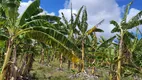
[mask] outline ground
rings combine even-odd
[[[39,63],[40,59],[39,61],[39,57],[38,59],[35,59],[35,61],[33,65],[32,69],[30,73],[32,77],[33,80],[109,80],[108,74],[109,74],[107,70],[103,69],[98,69],[96,72],[97,75],[92,75],[88,72],[91,72],[90,69],[86,69],[86,73],[77,73],[76,71],[72,70],[68,70],[67,67],[67,63],[63,63],[63,68],[61,71],[59,68],[59,60],[55,59],[55,60],[50,62],[50,64],[45,60],[43,64]],[[135,79],[131,77],[126,77],[128,78],[124,78],[121,80],[135,80]],[[142,80],[142,79],[138,79],[138,80]]]

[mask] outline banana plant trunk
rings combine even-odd
[[[28,75],[32,67],[32,65],[34,60],[33,56],[34,57],[32,53],[31,54],[27,54],[26,57],[27,57],[26,61],[26,65],[24,65],[24,67],[22,71],[22,76],[24,76],[24,77]]]
[[[95,73],[95,66],[93,65],[95,62],[95,58],[92,63],[92,69],[91,72],[93,76]]]
[[[70,70],[71,61],[69,59],[68,62],[68,70]]]
[[[73,60],[72,65],[72,69],[75,69],[75,64]],[[72,51],[72,54],[74,54],[74,51]]]
[[[16,63],[17,65],[16,60],[17,62],[17,56],[16,49],[16,45],[14,45],[13,54],[12,52],[13,56],[13,59],[12,57],[13,61],[13,65],[11,66],[12,72],[11,71],[12,76],[11,80],[16,80],[17,79],[17,75],[18,69]]]
[[[41,52],[41,56],[40,63],[44,63],[44,49],[42,49]]]
[[[60,70],[62,70],[62,66],[63,62],[62,59],[63,61],[63,54],[61,54],[60,57]]]
[[[121,64],[122,64],[121,60],[123,52],[123,39],[124,33],[122,29],[121,30],[121,34],[120,32],[121,36],[120,38],[119,49],[118,57],[118,61],[117,65],[118,63],[117,68],[117,80],[121,80]]]
[[[26,66],[28,55],[28,53],[24,53],[21,65],[19,71],[20,75],[22,75],[22,71],[23,71],[25,66]]]
[[[4,80],[4,78],[6,74],[6,67],[9,61],[11,56],[12,48],[13,40],[10,38],[8,41],[7,53],[6,51],[5,56],[4,62],[2,68],[1,75],[0,76],[0,80]]]
[[[84,52],[85,54],[84,50],[85,52],[84,47],[84,38],[82,41],[82,61],[81,68],[81,72],[84,72]]]
[[[75,64],[76,63],[72,62],[72,69],[75,69]]]

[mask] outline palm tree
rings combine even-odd
[[[119,49],[118,59],[117,74],[117,80],[120,80],[121,78],[121,73],[120,75],[121,71],[121,64],[122,66],[121,62],[122,63],[121,59],[122,61],[122,55],[124,55],[123,51],[124,49],[124,36],[129,28],[130,29],[131,29],[141,24],[142,24],[142,20],[140,20],[141,14],[142,16],[142,11],[141,11],[135,16],[131,18],[133,19],[130,19],[127,23],[127,18],[128,12],[130,7],[133,2],[133,1],[129,3],[126,7],[124,15],[122,20],[120,24],[120,26],[117,22],[113,21],[109,22],[115,26],[115,28],[111,31],[114,32],[120,32],[120,36]]]

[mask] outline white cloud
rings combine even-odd
[[[134,16],[140,12],[140,10],[133,8],[131,8],[127,17],[127,20],[129,20]]]
[[[26,9],[32,2],[31,0],[27,1],[29,2],[21,2],[20,4],[19,11],[18,9],[19,14],[22,14]]]
[[[69,9],[60,9],[59,12],[59,14],[60,12],[59,17],[62,17],[62,13],[61,15],[62,11],[63,13],[64,14],[66,19],[69,20],[70,20],[71,16],[71,10]],[[74,9],[72,10],[73,14],[77,14],[77,10]]]
[[[103,19],[105,19],[105,21],[98,27],[104,30],[104,33],[97,33],[98,36],[103,36],[107,38],[113,35],[113,34],[110,33],[111,31],[114,27],[113,25],[110,25],[110,21],[113,20],[118,21],[116,22],[120,22],[121,18],[121,11],[123,14],[124,8],[126,6],[119,7],[115,0],[106,0],[108,1],[104,0],[66,0],[64,5],[64,9],[60,9],[59,11],[59,15],[61,18],[61,12],[63,12],[68,21],[70,18],[70,5],[72,1],[73,11],[73,13],[77,13],[77,12],[82,5],[85,5],[87,7],[88,17],[89,28],[90,28],[95,25],[100,21]],[[27,2],[21,2],[18,13],[22,14],[24,11],[24,10],[33,2],[30,0]],[[141,10],[134,9],[136,8],[131,8],[128,15],[128,20],[138,13]],[[55,13],[53,12],[49,13],[46,11],[44,11],[40,14],[44,14],[55,15]],[[135,29],[131,29],[133,30],[129,30],[131,31],[135,31]],[[142,30],[142,27],[139,28]]]
[[[106,0],[108,1],[104,0],[71,0],[68,2],[65,2],[66,5],[67,3],[69,4],[65,6],[65,8],[64,9],[60,9],[59,11],[59,15],[61,18],[61,12],[63,12],[64,13],[66,18],[69,20],[70,18],[70,4],[72,3],[73,8],[73,12],[76,13],[77,13],[77,12],[81,6],[85,5],[87,7],[88,17],[89,28],[90,28],[96,24],[103,19],[105,19],[105,21],[98,27],[104,30],[104,33],[97,33],[97,36],[103,36],[107,38],[108,38],[113,35],[115,34],[111,34],[111,30],[115,27],[109,23],[111,22],[109,21],[113,20],[117,21],[119,23],[121,20],[121,13],[124,13],[124,9],[125,5],[121,7],[120,8],[116,2],[116,0]],[[131,8],[129,13],[128,16],[128,20],[138,13],[141,10],[134,9],[136,8]],[[135,31],[135,29],[131,29],[133,30],[129,30],[131,31]],[[140,29],[142,30],[142,26]],[[67,1],[69,0],[65,0]]]
[[[54,16],[56,14],[54,12],[48,13],[48,12],[44,10],[44,11],[39,14],[40,15],[45,15],[45,14]]]
[[[134,16],[140,12],[140,10],[133,8],[131,8],[127,17],[127,21],[128,21]],[[134,29],[130,29],[129,31],[135,33],[136,32],[136,28],[132,28]],[[141,25],[137,27],[141,30],[139,31],[142,31],[142,25]],[[141,18],[142,20],[142,17]]]
[[[96,33],[99,35],[97,36],[102,35],[105,37],[109,37],[113,34],[110,34],[110,33],[114,26],[113,26],[108,23],[110,23],[110,19],[111,20],[119,21],[120,19],[120,14],[121,12],[119,7],[118,6],[118,5],[115,0],[106,0],[108,1],[104,0],[70,0],[68,5],[63,9],[59,10],[59,17],[61,14],[61,12],[63,12],[67,18],[68,20],[70,17],[70,10],[69,8],[72,1],[73,11],[76,12],[77,12],[82,5],[85,5],[87,7],[88,17],[88,22],[90,26],[88,27],[90,28],[95,25],[100,21],[103,19],[105,19],[104,23],[101,23],[103,24],[98,27],[102,29],[106,32],[102,33]]]
[[[21,1],[20,6],[18,11],[20,15],[24,12],[29,5],[34,1],[30,0],[27,2],[22,2]],[[46,14],[51,15],[55,15],[55,13],[54,12],[48,13],[48,12],[44,10],[43,12],[38,15]]]

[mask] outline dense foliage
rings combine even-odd
[[[18,10],[20,4],[20,0],[0,0],[0,70],[1,74],[0,76],[0,80],[31,80],[32,74],[29,72],[37,66],[33,66],[35,62],[42,66],[46,63],[49,66],[52,61],[57,60],[59,61],[59,70],[64,70],[63,63],[67,63],[68,71],[72,71],[74,74],[81,73],[85,73],[90,74],[94,76],[103,76],[103,74],[97,75],[96,70],[104,70],[104,72],[108,72],[107,78],[111,80],[122,80],[123,78],[130,77],[134,78],[137,77],[141,78],[142,72],[142,48],[141,50],[142,45],[142,41],[141,37],[137,37],[142,34],[140,29],[139,31],[139,27],[142,23],[141,15],[142,17],[142,11],[141,11],[131,19],[128,22],[127,17],[131,5],[132,5],[133,1],[126,6],[124,15],[120,24],[113,20],[109,22],[115,26],[111,33],[117,33],[113,36],[107,39],[101,36],[99,37],[96,36],[96,32],[105,32],[99,28],[99,25],[103,24],[103,20],[99,22],[89,30],[88,29],[89,24],[87,22],[87,11],[85,6],[82,6],[79,10],[77,14],[72,14],[72,6],[71,9],[71,19],[68,21],[65,17],[63,12],[61,17],[53,16],[45,14],[39,15],[44,11],[40,7],[40,0],[33,1],[23,13],[19,15]],[[129,30],[135,28],[136,28],[135,34],[128,31]],[[90,72],[86,71],[90,70]],[[39,59],[39,61],[36,60]]]

